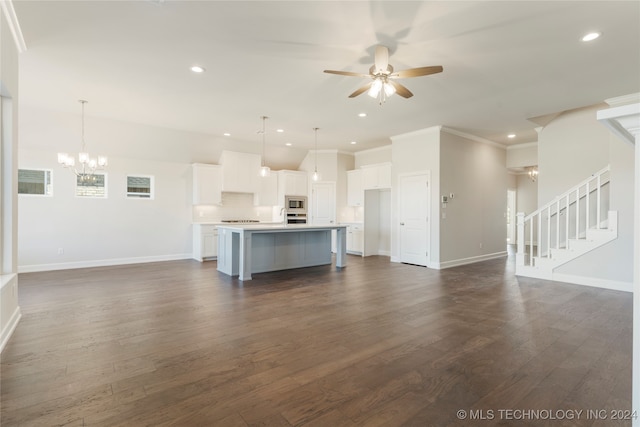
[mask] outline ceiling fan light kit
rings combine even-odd
[[[381,106],[386,100],[386,99],[396,93],[405,98],[409,98],[414,95],[404,86],[394,79],[424,76],[439,73],[443,71],[443,66],[430,66],[413,68],[397,72],[394,72],[394,68],[388,63],[389,56],[388,47],[380,45],[376,47],[374,57],[374,65],[370,67],[368,74],[359,73],[344,71],[328,70],[324,70],[325,73],[357,77],[371,78],[372,82],[365,84],[348,96],[354,98],[365,92],[373,98],[377,98]]]

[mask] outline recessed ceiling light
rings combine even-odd
[[[204,68],[200,66],[195,65],[190,68],[192,72],[198,73],[202,73],[206,70]]]
[[[357,142],[355,141],[351,141],[350,144],[353,145],[357,144]]]
[[[285,132],[284,131],[283,129],[277,129],[276,132],[281,133]]]
[[[601,35],[601,33],[597,32],[592,32],[587,34],[582,37],[582,41],[586,42],[594,40],[600,37]]]
[[[515,138],[516,136],[516,134],[515,134],[511,133],[513,134],[508,134],[507,137],[510,138]]]
[[[231,136],[231,134],[229,133],[225,133],[222,135],[227,136]]]
[[[365,113],[359,113],[358,116],[361,117],[365,117],[368,115]]]
[[[292,143],[288,142],[289,143],[285,143],[286,146],[292,146]]]

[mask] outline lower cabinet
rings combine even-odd
[[[215,225],[197,224],[193,224],[193,258],[201,262],[210,259],[216,259],[218,255],[218,231]]]
[[[347,253],[362,255],[364,250],[364,234],[363,225],[359,224],[348,224],[346,232],[347,232],[346,249]]]

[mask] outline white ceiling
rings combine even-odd
[[[79,99],[88,99],[86,115],[205,133],[218,136],[228,131],[233,139],[259,142],[260,116],[267,115],[267,145],[290,143],[299,148],[314,148],[313,127],[319,127],[317,147],[356,151],[391,143],[389,137],[440,124],[504,144],[536,141],[533,118],[601,102],[608,98],[640,92],[640,1],[470,1],[429,2],[311,1],[30,1],[12,1],[28,48],[20,57],[20,104],[70,112],[80,112]],[[399,81],[415,93],[412,99],[393,96],[382,106],[365,94],[351,100],[347,96],[367,80],[322,73],[326,69],[368,72],[377,43],[390,48],[390,62],[396,70],[431,65],[443,65],[444,73]],[[583,34],[596,30],[604,35],[590,44],[579,41]],[[194,74],[188,69],[195,63],[207,68],[204,74]],[[519,135],[511,142],[505,137],[510,131]]]

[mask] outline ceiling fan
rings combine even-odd
[[[349,95],[351,99],[365,92],[374,98],[378,98],[381,104],[390,96],[396,93],[405,98],[413,97],[413,93],[394,79],[423,76],[443,72],[443,66],[428,66],[408,69],[402,71],[394,72],[394,68],[389,63],[389,52],[386,46],[378,45],[375,50],[374,57],[374,65],[370,67],[369,74],[365,74],[346,71],[324,70],[325,73],[368,78],[372,80]]]

